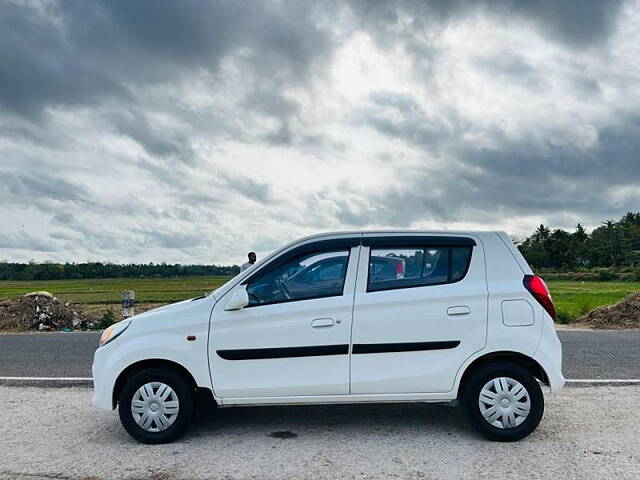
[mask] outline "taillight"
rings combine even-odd
[[[549,290],[547,286],[541,277],[534,275],[525,275],[523,281],[525,287],[534,297],[548,313],[555,322],[556,319],[556,312]]]
[[[404,263],[400,261],[396,263],[396,277],[397,279],[401,279],[404,278]]]

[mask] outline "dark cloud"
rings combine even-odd
[[[13,234],[5,233],[0,231],[0,249],[13,250],[20,250],[46,252],[55,252],[60,250],[60,246],[56,243],[47,238],[38,238],[27,232],[23,231],[17,234]]]
[[[420,107],[417,101],[408,94],[380,91],[370,94],[370,105],[356,114],[355,118],[357,122],[361,122],[381,133],[388,136],[399,138],[423,148],[428,149],[451,138],[455,130],[459,128],[459,117],[456,111],[449,111],[445,117],[440,112],[431,115]]]
[[[145,149],[150,156],[160,158],[164,158],[169,156],[174,157],[186,162],[191,162],[193,155],[193,151],[188,137],[183,133],[174,131],[170,128],[164,128],[152,125],[144,114],[132,111],[120,114],[114,116],[113,123],[118,132],[129,137]]]
[[[85,50],[85,46],[74,42],[65,35],[70,32],[64,26],[60,27],[51,18],[57,14],[57,8],[47,5],[43,11],[32,6],[3,3],[0,13],[0,104],[11,111],[30,118],[38,118],[44,107],[60,105],[96,104],[99,100],[112,95],[122,98],[127,96],[127,91],[108,69],[102,68],[94,55]],[[64,17],[65,22],[74,18]]]
[[[528,215],[559,222],[618,216],[621,211],[637,209],[640,169],[640,118],[636,101],[633,38],[622,40],[618,32],[626,9],[622,1],[482,0],[425,0],[318,2],[279,0],[259,2],[158,0],[151,3],[123,0],[103,2],[47,0],[33,3],[5,1],[0,8],[0,213],[9,217],[0,236],[0,249],[29,259],[29,252],[45,252],[56,258],[73,260],[80,252],[90,258],[155,260],[160,251],[177,261],[225,259],[226,252],[274,248],[302,232],[365,226],[408,227],[423,222],[499,225]],[[459,32],[472,36],[475,23],[501,31],[493,38],[458,38]],[[522,31],[521,45],[499,40]],[[347,77],[350,68],[363,79],[360,86]],[[611,40],[630,44],[618,50]]]
[[[307,81],[311,72],[330,56],[335,39],[327,25],[339,10],[328,2],[315,5],[304,2],[256,2],[248,5],[230,1],[203,2],[199,1],[176,2],[165,0],[149,3],[128,1],[94,2],[70,1],[37,4],[4,4],[0,12],[0,104],[18,114],[34,118],[45,108],[58,105],[95,105],[111,97],[130,103],[137,101],[133,89],[151,84],[173,83],[196,71],[203,70],[216,73],[223,58],[234,55],[251,65],[252,72],[266,85],[298,84]],[[615,28],[621,1],[577,1],[558,2],[549,0],[474,2],[430,0],[391,2],[354,1],[349,4],[359,22],[379,41],[405,41],[409,52],[424,53],[424,47],[411,40],[432,27],[480,11],[514,20],[530,20],[551,37],[574,47],[586,47],[606,40]],[[275,115],[284,108],[289,114],[297,107],[273,94],[279,103],[270,114]],[[247,101],[261,109],[267,105],[264,100],[256,100],[255,92]],[[286,140],[287,125],[283,124],[280,134]],[[520,68],[512,63],[507,69]]]
[[[407,37],[417,34],[429,34],[434,28],[438,29],[449,22],[472,15],[485,13],[496,16],[507,22],[532,21],[543,34],[554,40],[574,48],[584,48],[605,42],[615,29],[617,19],[624,1],[576,0],[559,1],[549,0],[491,0],[471,2],[463,0],[400,0],[387,2],[363,0],[356,0],[349,3],[355,15],[365,27],[374,33],[374,38],[383,43],[389,42],[399,35]]]
[[[624,1],[620,0],[605,1],[595,0],[569,0],[565,1],[543,0],[505,0],[501,1],[488,3],[489,8],[496,11],[502,7],[507,13],[512,12],[518,16],[533,19],[540,30],[548,34],[553,38],[576,48],[582,48],[605,42],[615,29],[617,19]]]
[[[207,242],[207,239],[198,233],[170,232],[154,230],[146,232],[146,238],[151,245],[155,245],[166,248],[175,249],[183,249],[192,248]]]
[[[306,80],[315,61],[328,55],[332,40],[327,30],[318,27],[314,22],[315,9],[302,4],[256,2],[251,7],[230,1],[213,2],[160,0],[152,4],[126,1],[92,2],[70,1],[46,3],[42,9],[32,5],[5,4],[0,12],[0,102],[15,113],[32,118],[39,116],[43,108],[59,105],[94,105],[113,97],[128,103],[137,101],[132,89],[152,84],[173,83],[201,69],[216,74],[223,57],[238,54],[250,63],[256,75],[294,84]]]
[[[73,224],[75,220],[73,215],[67,212],[62,212],[55,214],[53,217],[53,221],[58,223],[61,224]]]
[[[478,69],[487,73],[488,75],[501,77],[512,85],[518,85],[523,87],[532,92],[540,92],[548,86],[547,81],[542,74],[535,66],[531,64],[521,55],[516,54],[507,50],[486,56],[482,56],[476,59],[475,63]],[[583,82],[582,77],[578,77],[573,80],[577,82]]]
[[[259,202],[267,202],[271,194],[271,187],[266,183],[254,180],[250,176],[242,175],[232,175],[227,173],[221,172],[220,177],[231,190],[247,198]]]
[[[480,224],[493,221],[501,216],[510,217],[528,215],[577,217],[595,222],[603,218],[618,216],[620,212],[637,210],[637,197],[613,200],[609,196],[613,189],[623,187],[637,188],[640,175],[640,117],[636,114],[622,113],[611,123],[601,125],[597,128],[598,140],[591,145],[581,147],[573,144],[554,146],[549,139],[565,134],[542,127],[536,134],[515,139],[500,131],[494,131],[491,138],[498,139],[494,147],[480,147],[464,140],[464,130],[454,136],[434,135],[415,126],[427,124],[427,120],[415,115],[415,109],[408,109],[409,114],[396,122],[392,128],[380,128],[380,120],[369,123],[380,132],[422,148],[428,145],[444,163],[435,163],[426,159],[422,165],[398,168],[391,188],[382,193],[368,195],[366,208],[344,201],[336,201],[339,219],[353,225],[379,224],[406,227],[416,221],[456,222],[462,219]]]
[[[20,172],[0,171],[0,193],[6,200],[19,205],[31,205],[35,203],[42,205],[52,200],[62,202],[85,203],[89,201],[89,194],[83,186],[71,182],[59,176],[43,171]]]

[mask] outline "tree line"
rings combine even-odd
[[[578,223],[572,232],[561,229],[552,229],[542,224],[529,236],[519,243],[518,247],[532,268],[546,268],[563,271],[571,271],[585,268],[633,266],[640,266],[640,213],[627,212],[619,221],[610,220],[606,221],[589,233]]]
[[[151,263],[147,264],[120,264],[96,262],[84,263],[18,263],[0,262],[0,280],[47,280],[96,278],[167,277],[190,276],[228,276],[237,274],[240,270],[237,265],[226,266],[210,265],[187,265],[162,263],[158,264]]]
[[[572,232],[561,229],[553,229],[541,224],[532,234],[517,242],[520,250],[533,269],[543,268],[561,271],[571,271],[601,267],[640,266],[640,213],[627,212],[619,221],[607,220],[589,234],[579,223]],[[188,265],[159,263],[139,264],[120,264],[96,262],[84,263],[20,263],[0,262],[0,280],[52,280],[63,279],[149,277],[205,276],[228,276],[237,274],[240,270],[237,265],[220,266],[216,265]]]

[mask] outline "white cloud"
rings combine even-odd
[[[7,3],[0,20],[0,211],[3,221],[0,258],[18,260],[217,262],[240,262],[248,249],[263,254],[296,237],[318,231],[358,228],[501,228],[520,235],[542,222],[570,228],[577,220],[588,225],[638,208],[640,134],[639,95],[640,3],[595,3],[588,9],[580,2],[534,9],[525,2],[490,2],[469,6],[456,2],[389,2],[371,8],[356,1],[331,9],[325,4],[266,2],[251,15],[239,4],[200,3],[197,7],[160,2],[153,12],[129,3],[75,5],[49,0],[35,6]],[[161,29],[170,20],[174,33],[167,37]],[[83,26],[94,21],[91,32]]]

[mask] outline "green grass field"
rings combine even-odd
[[[194,297],[213,290],[227,281],[229,277],[180,277],[178,278],[128,278],[106,279],[66,280],[36,281],[0,281],[0,299],[10,298],[33,291],[46,290],[62,300],[70,300],[75,303],[82,304],[121,304],[122,290],[135,290],[136,304],[147,304],[170,303]]]
[[[10,298],[36,290],[46,290],[63,300],[70,300],[75,303],[97,307],[120,304],[122,290],[135,290],[136,303],[142,307],[146,304],[165,304],[187,299],[215,289],[230,277],[184,277],[180,278],[135,278],[39,281],[0,281],[0,299]],[[628,294],[640,290],[640,282],[602,282],[548,281],[561,324],[566,323],[598,306],[614,304]]]
[[[599,306],[611,305],[617,302],[629,294],[640,290],[640,282],[603,282],[587,281],[583,282],[571,281],[549,281],[548,283],[558,314],[558,323],[566,323],[582,315]]]

